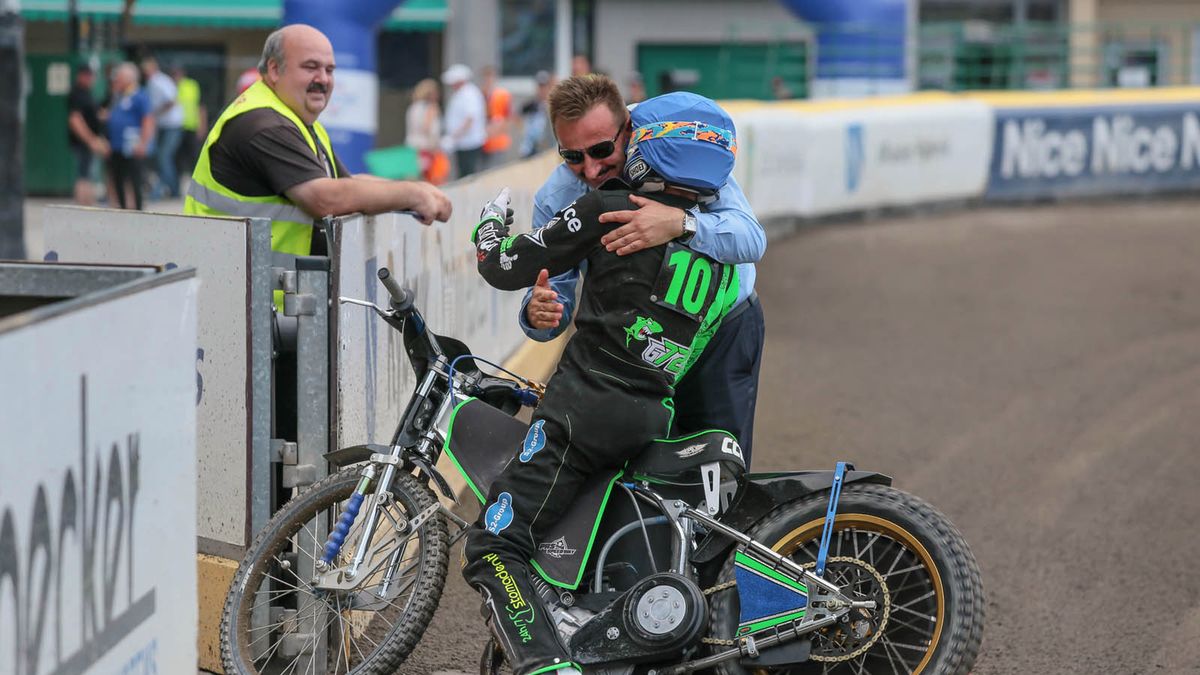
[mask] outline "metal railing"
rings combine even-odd
[[[979,22],[922,25],[917,37],[918,87],[924,89],[968,90],[975,89],[1033,89],[1177,86],[1200,83],[1200,21],[1193,23],[1106,23],[1088,24],[1034,23],[1007,25]]]
[[[771,90],[763,84],[776,80],[786,83],[795,98],[846,94],[860,95],[895,91],[898,82],[902,89],[937,89],[950,91],[1179,86],[1200,84],[1200,20],[1193,22],[1118,22],[1084,23],[1040,22],[1004,23],[981,21],[923,23],[907,34],[903,27],[865,24],[793,24],[767,27],[731,22],[722,43],[711,48],[720,57],[711,72],[705,73],[702,88],[719,98],[771,98]],[[856,82],[853,87],[812,86],[821,83]],[[774,54],[785,55],[785,59],[765,58]],[[746,49],[749,44],[759,47],[756,53]]]

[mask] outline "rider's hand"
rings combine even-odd
[[[424,225],[430,225],[433,221],[447,222],[451,216],[452,205],[448,197],[438,188],[427,182],[413,182],[407,183],[412,191],[410,195],[412,202],[410,209],[416,213],[415,218]]]
[[[548,269],[542,269],[532,290],[532,295],[526,309],[526,318],[528,323],[532,328],[540,330],[557,327],[562,319],[564,306],[558,302],[558,296],[549,283]]]
[[[503,224],[505,228],[510,227],[513,222],[514,210],[509,206],[510,200],[510,189],[506,187],[499,192],[495,198],[485,204],[482,209],[480,215],[480,222],[491,219]]]
[[[684,211],[638,195],[630,195],[629,199],[640,208],[636,210],[613,211],[602,214],[598,220],[605,223],[623,223],[623,225],[609,232],[602,237],[601,241],[609,252],[625,255],[664,244],[683,234]]]

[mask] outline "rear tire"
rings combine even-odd
[[[225,602],[220,629],[222,660],[229,675],[269,675],[310,672],[390,675],[412,651],[430,623],[444,588],[448,562],[448,532],[444,517],[438,512],[412,533],[387,540],[401,521],[407,522],[438,502],[430,489],[408,474],[396,473],[391,490],[393,500],[384,508],[374,537],[376,553],[365,560],[358,583],[339,591],[314,590],[309,570],[325,544],[324,537],[313,537],[337,519],[361,477],[360,468],[348,468],[307,487],[273,516],[254,541],[236,573]],[[365,503],[333,565],[344,566],[352,558],[368,512]],[[394,552],[397,558],[396,573],[384,594],[383,587],[386,563],[371,565],[371,561],[390,561]]]
[[[875,569],[887,587],[869,589],[874,595],[887,598],[890,612],[877,611],[861,623],[861,633],[850,637],[842,623],[812,633],[812,653],[817,659],[771,672],[807,673],[914,673],[944,675],[966,675],[973,665],[979,652],[983,631],[984,598],[978,565],[960,533],[947,518],[919,498],[889,487],[871,484],[851,484],[842,489],[828,556],[847,560],[827,565],[825,578],[842,586],[853,576],[870,588],[873,575],[863,570]],[[826,491],[775,509],[749,531],[749,536],[802,565],[816,562],[829,496]],[[739,624],[739,599],[736,589],[718,593],[711,604],[711,635],[724,640],[733,639]],[[749,671],[735,660],[718,665],[721,675],[744,675]],[[735,579],[732,552],[721,571],[719,583]]]

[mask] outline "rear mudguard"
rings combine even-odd
[[[729,511],[719,519],[723,524],[744,533],[762,518],[778,506],[795,501],[814,493],[830,489],[833,483],[834,471],[800,471],[788,472],[748,474]],[[721,557],[735,542],[725,536],[714,533],[708,535],[701,543],[693,556],[693,561],[700,565]],[[874,472],[853,470],[845,472],[844,485],[858,482],[889,485],[893,482],[890,476]]]
[[[390,455],[392,449],[388,446],[377,444],[365,444],[341,449],[324,454],[324,458],[333,466],[339,469],[354,464],[367,461],[375,454]],[[404,468],[410,471],[415,468],[424,473],[428,479],[432,480],[444,496],[453,502],[458,503],[453,491],[446,480],[435,467],[416,457],[406,457],[404,461]]]

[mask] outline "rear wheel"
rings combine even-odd
[[[774,670],[799,674],[884,673],[955,675],[968,673],[978,654],[982,636],[984,601],[978,565],[962,537],[950,521],[922,500],[890,487],[870,484],[851,484],[842,490],[824,578],[845,588],[856,599],[876,599],[877,610],[853,612],[848,621],[813,632],[810,661]],[[815,567],[828,501],[827,491],[775,509],[747,534],[803,566]],[[740,618],[738,594],[736,590],[719,593],[711,605],[712,636],[729,641],[736,634]],[[748,669],[731,660],[718,667],[724,675],[743,675]],[[735,579],[732,553],[722,568],[720,583]]]
[[[313,567],[321,555],[329,525],[336,522],[361,477],[359,469],[351,467],[306,488],[279,511],[260,532],[235,575],[224,608],[221,627],[222,656],[227,674],[287,675],[291,673],[392,674],[414,648],[432,618],[444,587],[448,562],[448,534],[445,519],[437,512],[412,532],[407,523],[437,503],[432,491],[409,474],[397,473],[389,500],[383,507],[373,540],[357,578],[315,584]],[[346,537],[333,569],[348,565],[361,538],[368,511],[367,500]]]

